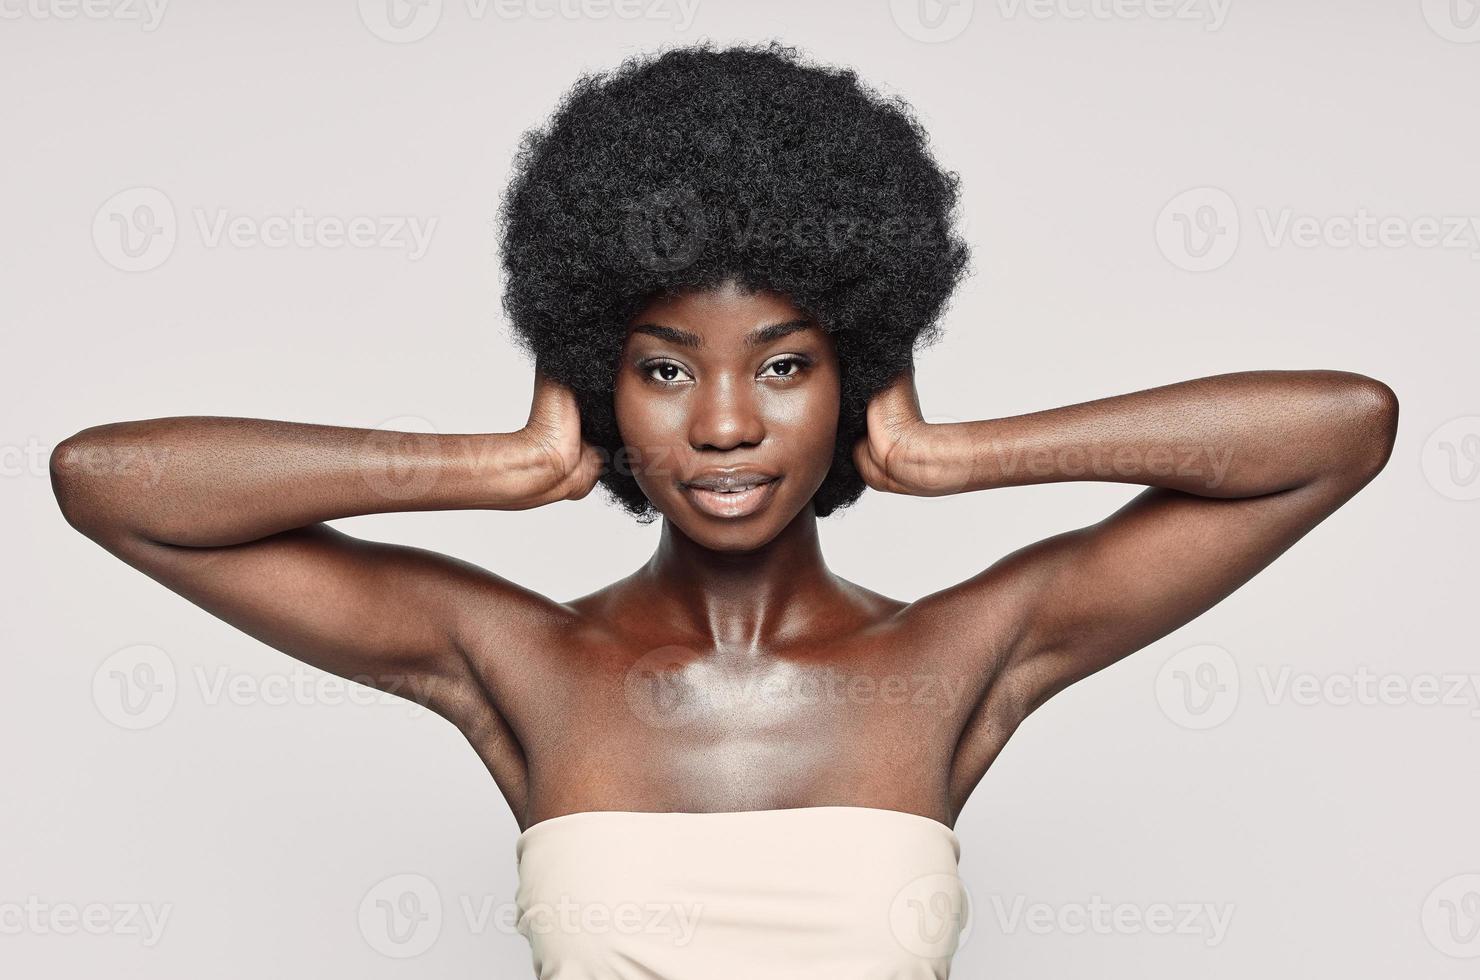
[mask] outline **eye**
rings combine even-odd
[[[764,365],[762,369],[762,376],[773,378],[788,378],[796,376],[805,368],[811,365],[807,358],[799,355],[785,355]],[[764,373],[776,368],[776,373],[770,374]]]
[[[646,379],[659,384],[678,384],[680,376],[688,376],[688,372],[680,365],[672,361],[650,361],[641,366]]]

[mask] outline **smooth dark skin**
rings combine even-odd
[[[557,603],[476,566],[420,549],[359,540],[321,523],[339,517],[396,510],[523,509],[587,495],[605,463],[582,439],[573,395],[538,372],[529,423],[513,433],[397,437],[367,430],[246,419],[168,418],[92,427],[62,442],[51,458],[55,490],[66,519],[115,555],[222,619],[301,661],[422,701],[464,732],[504,793],[521,829],[558,815],[587,810],[722,811],[853,804],[912,812],[953,826],[969,795],[1022,720],[1057,692],[1165,636],[1226,597],[1348,500],[1381,470],[1391,453],[1399,408],[1390,388],[1366,376],[1329,370],[1232,373],[1016,417],[927,425],[909,373],[870,402],[868,435],[853,456],[874,489],[923,496],[1083,478],[1145,484],[1149,488],[1102,521],[1021,548],[964,582],[906,603],[836,577],[825,564],[809,499],[825,476],[836,434],[840,370],[830,337],[783,296],[725,288],[655,302],[633,319],[618,372],[616,413],[643,490],[664,516],[660,546],[644,566],[595,594]],[[704,468],[744,463],[782,474],[769,507],[744,519],[714,518],[695,509],[677,483]],[[805,323],[753,347],[744,338],[760,327]],[[141,449],[163,459],[157,484],[149,467],[125,465]]]

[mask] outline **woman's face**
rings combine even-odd
[[[837,435],[841,373],[831,336],[783,295],[763,291],[748,295],[730,283],[716,289],[654,300],[631,320],[617,374],[615,404],[617,422],[636,481],[654,506],[691,539],[714,550],[743,551],[758,548],[772,540],[809,502],[829,471]]]

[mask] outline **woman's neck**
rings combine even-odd
[[[752,654],[805,634],[821,612],[842,590],[840,581],[830,572],[822,555],[815,514],[807,506],[764,548],[741,553],[715,551],[700,545],[665,518],[659,545],[646,565],[635,576],[649,592],[655,613],[674,625],[686,625],[721,653]]]

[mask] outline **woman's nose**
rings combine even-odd
[[[692,448],[724,450],[760,443],[765,435],[765,427],[753,385],[745,379],[721,375],[703,381],[697,387],[692,405],[689,437]]]

